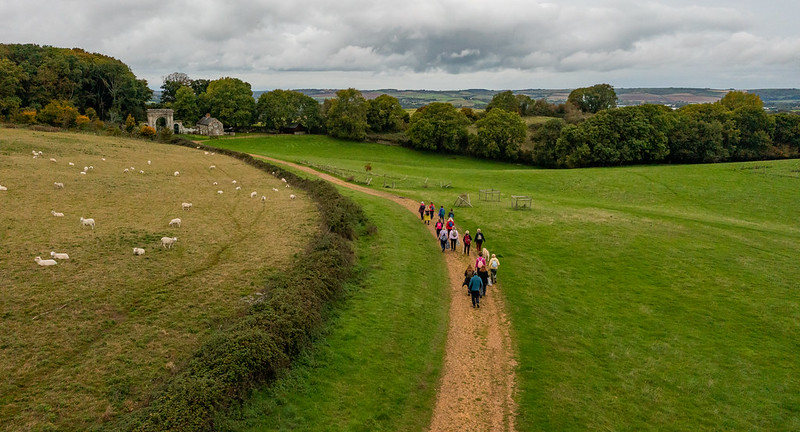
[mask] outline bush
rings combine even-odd
[[[152,138],[156,135],[156,131],[153,127],[145,125],[143,125],[139,130],[139,135],[146,138]]]
[[[88,129],[91,121],[89,117],[84,115],[79,115],[76,119],[75,124],[76,122],[76,125],[79,129],[84,130]]]
[[[27,124],[29,125],[37,123],[37,111],[32,108],[25,108],[15,113],[12,117],[12,121],[19,124]]]

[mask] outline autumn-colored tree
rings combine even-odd
[[[156,134],[156,130],[152,127],[147,125],[143,125],[139,130],[139,135],[146,138],[151,138],[155,136]]]
[[[137,125],[137,123],[134,117],[130,114],[129,114],[126,119],[125,124],[125,130],[129,133],[133,132]]]

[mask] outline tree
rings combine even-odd
[[[480,148],[470,150],[475,154],[495,159],[505,159],[514,160],[518,158],[520,149],[525,140],[527,132],[526,124],[516,112],[510,112],[503,109],[495,108],[484,117],[476,122],[477,134],[480,139]]]
[[[79,114],[78,110],[66,101],[52,101],[45,106],[38,114],[38,118],[40,122],[56,126],[66,128],[72,127],[74,125]]]
[[[400,104],[397,98],[384,94],[367,101],[367,121],[369,129],[375,132],[394,132],[402,129],[405,121],[409,116]]]
[[[175,114],[175,118],[185,121],[191,121],[193,122],[200,118],[201,113],[198,106],[197,97],[191,87],[183,85],[176,91],[175,101],[171,104]]]
[[[564,120],[554,118],[536,127],[532,134],[531,140],[533,145],[532,154],[532,160],[535,164],[546,167],[553,167],[557,166],[556,143],[565,124]]]
[[[572,91],[568,97],[567,102],[577,106],[582,112],[596,113],[602,110],[617,107],[617,96],[613,87],[607,84],[598,84],[591,87],[583,88],[579,88]]]
[[[485,109],[487,113],[496,108],[502,109],[508,112],[514,112],[519,113],[519,101],[510,90],[508,91],[504,91],[500,93],[495,94],[492,99],[487,105]]]
[[[160,99],[161,103],[168,103],[175,102],[177,97],[177,93],[180,88],[186,86],[192,86],[192,81],[187,74],[179,72],[173,72],[165,77],[161,87],[162,91]]]
[[[326,125],[328,133],[332,136],[346,139],[362,141],[366,138],[367,120],[367,106],[366,101],[361,92],[353,88],[337,91],[337,97],[332,99],[327,110],[327,114]]]
[[[742,107],[755,107],[760,109],[763,108],[763,103],[761,99],[757,94],[738,91],[729,91],[719,102],[721,105],[732,111]]]
[[[435,102],[419,109],[411,117],[410,125],[406,133],[410,140],[413,147],[421,149],[459,153],[465,149],[468,137],[467,127],[470,123],[469,119],[449,103]]]
[[[22,92],[23,88],[21,84],[25,76],[22,68],[7,58],[0,58],[0,116],[6,116],[15,113],[21,105],[22,101],[18,94]]]
[[[250,84],[235,78],[225,77],[211,82],[205,94],[204,100],[208,107],[208,111],[216,118],[224,124],[236,127],[249,126],[252,122],[253,117],[255,110],[255,103]]]
[[[322,124],[319,103],[312,98],[300,92],[277,89],[260,95],[256,107],[256,120],[263,123],[268,129],[278,131],[295,123],[302,124],[308,131],[320,131]]]

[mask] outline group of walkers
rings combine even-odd
[[[474,239],[467,230],[461,238],[455,225],[453,208],[452,207],[445,221],[445,208],[441,205],[438,211],[438,219],[435,225],[436,235],[439,241],[443,253],[448,249],[455,252],[459,241],[463,242],[463,254],[469,256],[472,243],[475,242],[475,250],[478,256],[473,267],[471,263],[466,270],[463,285],[467,287],[467,291],[471,298],[473,308],[480,308],[480,298],[486,295],[486,288],[496,283],[496,277],[499,261],[494,253],[488,258],[488,251],[483,246],[486,241],[486,237],[478,227]],[[424,223],[429,225],[436,212],[436,208],[433,202],[426,206],[425,202],[420,202],[419,211],[421,219]]]

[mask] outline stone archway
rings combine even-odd
[[[147,120],[148,126],[153,127],[155,130],[157,127],[157,122],[159,118],[164,118],[166,126],[171,128],[174,124],[173,113],[173,109],[147,109]]]

